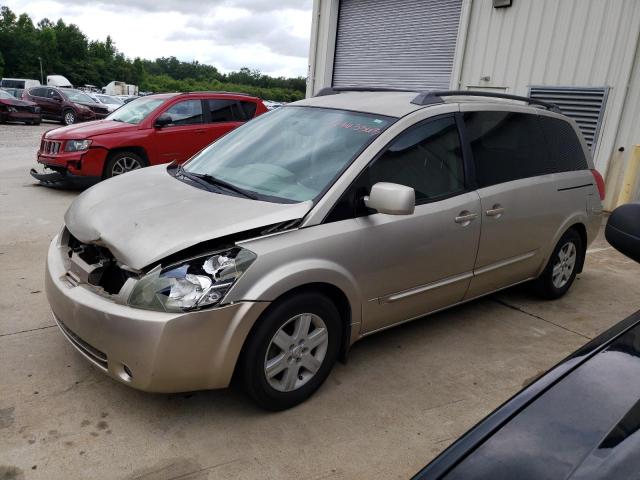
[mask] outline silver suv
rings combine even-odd
[[[575,123],[548,104],[524,97],[490,98],[483,92],[324,91],[319,96],[284,106],[247,123],[198,153],[184,165],[154,166],[106,181],[82,193],[66,212],[64,229],[52,242],[47,259],[46,292],[61,332],[87,359],[116,380],[145,391],[170,392],[227,387],[234,376],[257,403],[266,409],[285,409],[305,400],[325,381],[333,365],[358,339],[387,328],[529,280],[546,299],[563,296],[583,267],[585,251],[600,227],[603,183]]]

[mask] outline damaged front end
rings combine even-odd
[[[249,250],[235,245],[235,242],[296,229],[302,220],[293,220],[234,234],[226,237],[198,244],[139,270],[134,269],[117,260],[108,248],[97,243],[82,243],[65,226],[60,239],[60,246],[67,251],[67,271],[64,280],[71,286],[84,285],[93,292],[120,304],[142,309],[164,312],[186,312],[223,305],[226,294],[256,259],[256,255]]]

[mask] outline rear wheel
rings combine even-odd
[[[256,403],[264,409],[276,411],[292,407],[304,401],[317,390],[328,376],[338,356],[341,332],[341,322],[339,312],[331,300],[323,295],[311,292],[307,292],[290,297],[275,305],[260,319],[257,327],[247,341],[240,366],[241,379],[245,390]]]
[[[555,248],[542,274],[535,282],[535,286],[539,295],[547,299],[555,299],[564,295],[569,289],[574,281],[577,274],[578,266],[583,260],[585,255],[583,242],[581,236],[573,229],[569,229],[561,238]]]
[[[71,125],[75,123],[77,119],[76,116],[75,112],[72,110],[65,110],[63,113],[62,119],[62,123],[65,125]]]
[[[125,173],[145,167],[147,164],[141,156],[135,153],[127,151],[124,151],[113,154],[109,159],[105,167],[104,176],[105,179],[124,174]]]

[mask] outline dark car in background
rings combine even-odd
[[[43,184],[51,186],[84,186],[143,167],[176,161],[181,164],[212,142],[251,119],[268,111],[259,98],[237,93],[215,92],[193,92],[160,94],[141,97],[120,107],[104,120],[59,128],[46,132],[42,138],[36,161],[45,167],[44,174],[31,169],[31,175]]]
[[[109,110],[103,105],[96,102],[83,92],[79,90],[46,86],[37,86],[23,91],[23,100],[31,101],[40,106],[43,119],[59,121],[66,125],[70,125],[80,122],[105,118],[109,114]]]
[[[459,439],[415,476],[413,480],[487,480],[506,479],[529,480],[555,479],[574,480],[638,480],[640,476],[640,310],[616,325],[577,351],[505,403]],[[640,203],[619,206],[609,218],[605,232],[606,238],[613,247],[633,260],[640,262]]]
[[[3,123],[7,121],[23,122],[27,124],[33,124],[38,125],[41,121],[40,107],[33,102],[18,99],[9,93],[2,89],[0,89],[0,123]]]

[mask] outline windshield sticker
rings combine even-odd
[[[334,126],[341,128],[352,130],[361,133],[365,133],[371,136],[378,136],[381,132],[381,127],[373,127],[365,125],[358,123],[354,123],[346,121],[338,121],[334,123]]]

